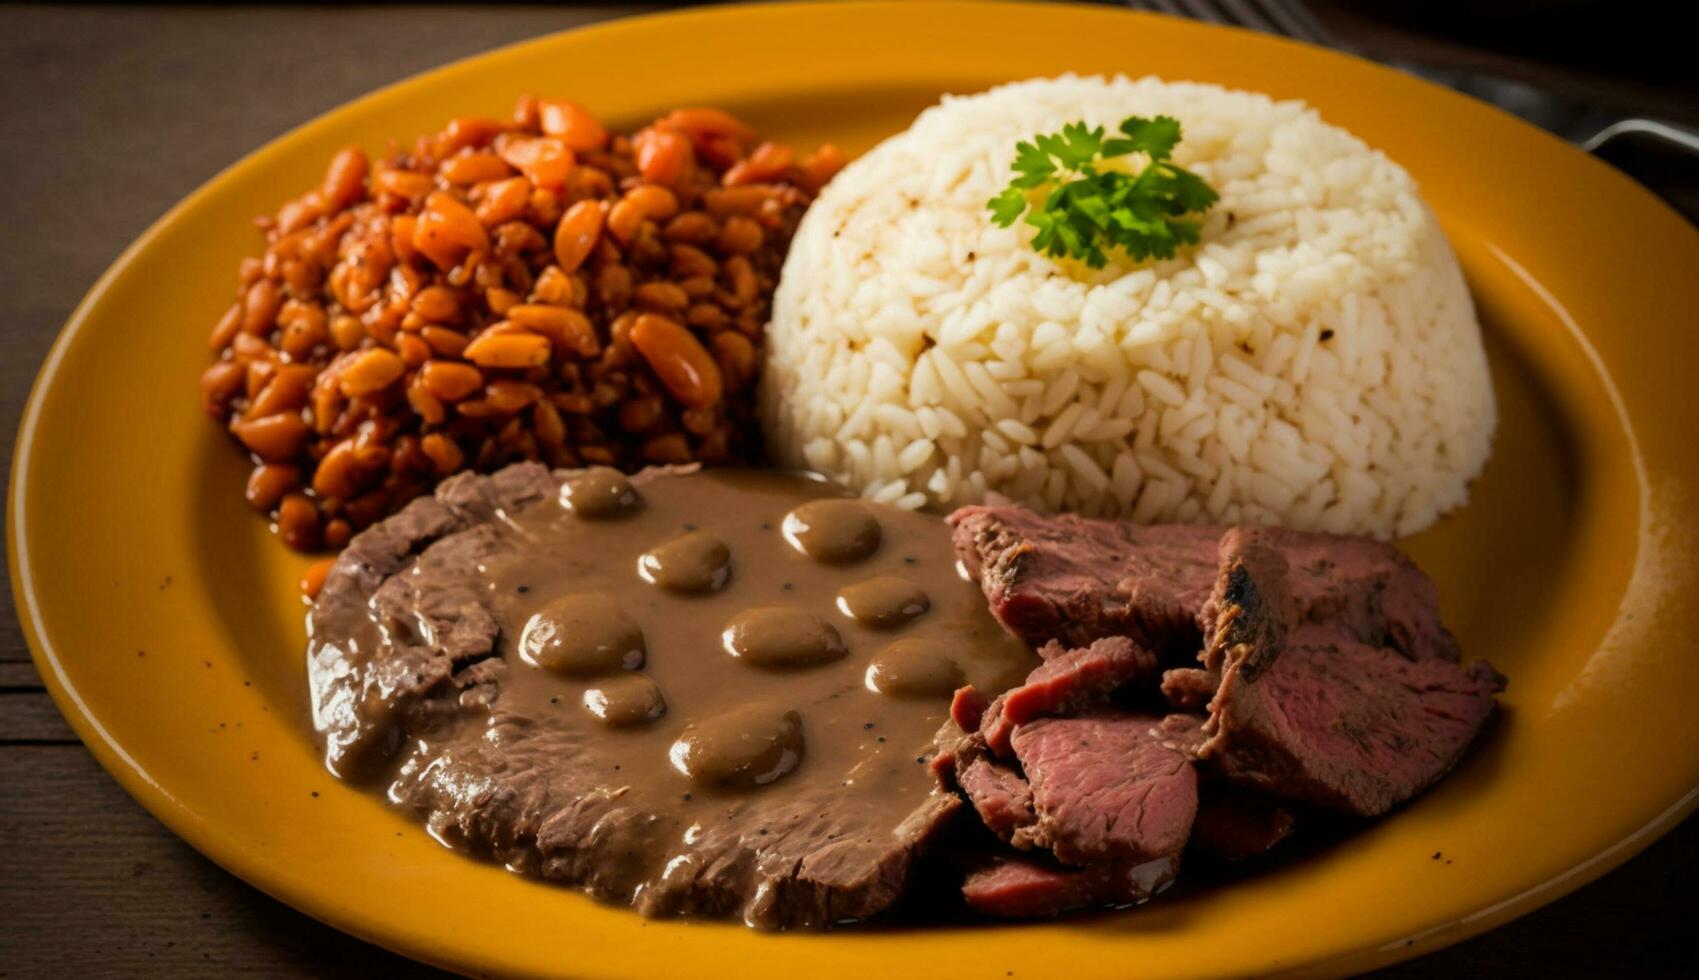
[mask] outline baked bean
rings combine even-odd
[[[246,373],[244,381],[244,393],[247,398],[252,399],[257,396],[275,374],[277,365],[273,360],[253,360],[246,363]]]
[[[421,449],[430,460],[439,475],[448,475],[460,469],[464,462],[464,454],[456,442],[441,433],[430,433],[421,439]]]
[[[623,311],[629,304],[633,287],[630,271],[622,265],[605,265],[596,272],[595,291],[599,300],[607,309]]]
[[[714,259],[701,249],[689,244],[674,244],[669,248],[670,272],[675,278],[683,279],[701,276],[713,276],[717,271],[717,265]]]
[[[771,142],[764,142],[755,148],[748,157],[731,166],[721,180],[727,187],[755,183],[771,182],[782,178],[793,165],[794,155],[789,147]]]
[[[741,306],[746,306],[755,299],[759,286],[753,266],[745,256],[737,255],[726,260],[723,269],[730,290],[737,303]]]
[[[722,219],[735,214],[753,215],[759,212],[763,205],[774,197],[775,191],[770,184],[747,184],[734,187],[725,187],[709,190],[704,197],[704,204],[710,214]]]
[[[732,215],[726,219],[719,235],[718,246],[721,253],[746,256],[751,255],[759,251],[764,243],[765,234],[760,224],[753,219],[743,215]]]
[[[287,235],[303,228],[323,215],[325,209],[317,190],[282,205],[275,217],[273,227],[276,234]]]
[[[208,341],[220,356],[201,378],[201,403],[257,458],[248,493],[255,507],[276,509],[279,533],[295,548],[336,547],[452,472],[536,458],[557,466],[746,461],[753,447],[747,421],[772,277],[808,195],[802,187],[834,173],[843,156],[827,146],[798,161],[781,146],[762,143],[742,121],[718,110],[688,109],[670,114],[632,137],[613,136],[581,106],[526,97],[507,120],[467,116],[383,159],[371,160],[356,146],[337,152],[316,184],[258,222],[268,235],[264,254],[240,261],[235,303],[223,311]]]
[[[533,411],[533,425],[540,443],[552,451],[558,451],[565,446],[566,429],[557,407],[550,400],[539,400]]]
[[[441,425],[446,419],[446,409],[442,402],[425,387],[421,373],[416,373],[408,385],[406,391],[407,402],[416,414],[428,425]]]
[[[300,453],[310,433],[309,429],[298,413],[287,412],[261,418],[237,420],[230,424],[230,430],[242,444],[263,460],[269,462],[290,462]]]
[[[564,272],[574,271],[583,263],[597,243],[606,219],[604,208],[601,202],[585,200],[573,204],[561,218],[554,237],[554,252],[559,269]]]
[[[686,135],[672,130],[650,127],[638,133],[633,142],[639,172],[643,180],[653,184],[672,185],[694,167],[694,154],[690,140]]]
[[[746,337],[736,332],[724,331],[713,336],[711,343],[716,360],[720,367],[727,389],[734,391],[740,390],[753,378],[756,367],[756,353],[753,343]]]
[[[663,238],[670,242],[700,245],[714,241],[718,234],[718,223],[713,217],[703,211],[689,211],[676,216],[666,223],[662,233]]]
[[[445,357],[460,357],[469,340],[463,334],[447,328],[434,326],[426,326],[420,332],[420,336],[433,352]]]
[[[209,339],[209,345],[215,350],[221,349],[229,344],[244,323],[245,303],[236,303],[231,305],[219,319]]]
[[[714,108],[681,108],[673,111],[656,122],[657,127],[681,132],[696,140],[716,136],[728,136],[743,144],[752,144],[758,139],[753,129],[730,113]]]
[[[832,143],[824,143],[815,152],[804,157],[799,166],[801,182],[804,189],[812,194],[817,194],[833,176],[843,168],[847,161],[842,151]]]
[[[231,400],[242,391],[247,372],[247,366],[237,361],[219,361],[209,366],[201,375],[202,405],[204,411],[216,418],[222,419],[229,413]]]
[[[473,212],[451,194],[439,191],[431,194],[418,218],[413,238],[413,246],[443,270],[453,268],[471,251],[489,249],[488,234]]]
[[[483,368],[519,368],[540,367],[547,363],[550,355],[550,344],[547,338],[536,334],[520,333],[496,334],[486,330],[471,341],[463,353],[466,359]]]
[[[445,161],[439,169],[439,173],[448,183],[466,185],[506,179],[513,173],[507,162],[499,155],[487,151],[460,155]]]
[[[438,153],[445,156],[450,155],[464,148],[486,145],[507,128],[498,120],[482,117],[459,117],[450,121],[438,141]]]
[[[279,506],[277,518],[278,532],[288,546],[299,551],[316,551],[321,541],[319,512],[310,498],[298,493],[291,493],[283,498]]]
[[[251,402],[246,413],[250,418],[259,418],[297,410],[305,406],[318,370],[305,364],[279,365]]]
[[[245,498],[251,507],[262,512],[269,512],[275,507],[285,494],[299,486],[301,475],[299,467],[293,464],[264,463],[258,466],[250,473],[245,492]]]
[[[405,369],[402,359],[395,353],[383,348],[372,348],[363,352],[342,368],[339,374],[339,387],[345,396],[351,398],[372,394],[387,387],[401,377]]]
[[[318,463],[313,476],[312,485],[314,492],[321,497],[347,498],[356,493],[361,475],[354,442],[345,440],[334,445]]]
[[[344,314],[336,317],[331,321],[330,328],[331,337],[338,348],[344,351],[352,350],[359,345],[366,335],[365,327],[358,318]]]
[[[243,300],[242,329],[247,334],[257,336],[268,333],[274,327],[276,316],[284,299],[282,291],[278,289],[275,281],[268,278],[261,278],[248,287]]]
[[[348,543],[352,535],[352,528],[347,520],[340,518],[334,518],[324,524],[322,534],[324,547],[333,550],[340,550]]]
[[[553,305],[521,304],[509,309],[509,321],[548,338],[556,349],[569,349],[584,357],[593,356],[599,352],[600,344],[593,324],[585,314],[575,309]]]
[[[484,400],[493,407],[504,413],[516,412],[536,402],[542,395],[541,389],[535,385],[519,381],[502,380],[492,382],[486,386]]]
[[[550,137],[539,137],[514,140],[505,144],[501,151],[501,158],[525,175],[535,187],[552,192],[557,192],[562,189],[575,162],[574,153],[564,141]]]
[[[685,321],[691,327],[703,330],[715,331],[723,329],[730,323],[730,318],[722,308],[715,304],[699,302],[692,305],[686,312]]]
[[[310,306],[290,300],[277,320],[283,328],[278,347],[291,358],[298,361],[307,359],[318,346],[329,340],[327,317],[323,309],[315,305]]]
[[[349,146],[340,151],[333,157],[320,188],[320,197],[328,210],[338,210],[348,207],[365,196],[364,184],[369,168],[368,160],[364,152],[357,146]]]
[[[433,351],[429,344],[415,334],[408,333],[398,337],[396,343],[396,349],[404,365],[409,368],[416,368],[432,358]]]
[[[660,422],[664,416],[665,407],[661,399],[653,395],[647,395],[628,399],[619,405],[619,416],[620,426],[624,431],[636,433],[650,433]]]
[[[675,283],[664,281],[655,281],[642,284],[636,287],[633,298],[636,305],[665,313],[676,314],[681,313],[690,302],[690,297]]]
[[[514,177],[503,180],[499,180],[487,187],[483,198],[475,209],[475,213],[481,223],[490,228],[518,219],[523,215],[529,199],[531,188],[529,181],[523,177]],[[498,239],[498,249],[502,246]]]
[[[683,463],[689,461],[691,457],[689,443],[683,435],[676,433],[650,437],[643,445],[643,458],[648,463],[662,465]]]
[[[572,102],[544,100],[538,103],[540,126],[544,133],[561,139],[565,145],[576,151],[584,151],[600,149],[608,143],[609,133],[599,120],[585,108]]]
[[[459,296],[455,291],[441,285],[433,285],[420,290],[411,297],[410,310],[428,323],[450,323],[457,319],[460,313]]]
[[[717,403],[722,396],[723,383],[718,366],[694,335],[677,322],[656,314],[642,314],[636,318],[631,331],[632,343],[675,398],[687,407],[695,408],[706,407]]]
[[[626,193],[610,210],[607,219],[607,227],[610,234],[621,243],[630,242],[636,235],[639,228],[644,221],[663,221],[675,215],[678,209],[677,199],[673,192],[659,185],[645,184],[637,187]]]
[[[395,195],[404,199],[415,200],[422,198],[431,192],[435,182],[427,175],[381,165],[373,169],[371,182],[374,190]]]
[[[420,376],[424,390],[443,402],[457,402],[482,389],[484,382],[481,372],[471,365],[433,360],[422,366]]]

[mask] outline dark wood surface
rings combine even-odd
[[[235,158],[299,122],[380,84],[498,44],[629,12],[632,8],[129,8],[0,6],[0,169],[10,185],[0,199],[0,457],[10,460],[18,417],[37,367],[71,307],[121,249],[167,207]],[[160,826],[105,775],[68,729],[39,684],[9,599],[0,604],[0,977],[147,975],[359,976],[433,973],[311,920],[227,875]],[[1690,820],[1633,861],[1579,892],[1485,936],[1387,971],[1389,976],[1574,975],[1694,975],[1699,969],[1690,933],[1699,918],[1699,820]]]

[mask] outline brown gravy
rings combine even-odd
[[[979,589],[960,575],[947,528],[935,517],[865,503],[811,478],[768,471],[720,470],[627,478],[606,469],[547,477],[540,469],[526,475],[528,499],[414,550],[379,582],[353,566],[333,576],[310,624],[312,667],[331,766],[352,777],[383,780],[390,799],[422,814],[438,838],[653,914],[741,915],[755,925],[817,925],[868,914],[889,901],[925,825],[918,815],[948,812],[926,763],[957,685],[998,692],[1023,679],[1037,659],[991,618]],[[416,671],[446,633],[481,624],[493,658],[463,657],[442,680],[396,689],[397,670]],[[473,496],[470,483],[444,492]]]
[[[1034,661],[989,615],[979,589],[959,576],[950,540],[938,519],[844,497],[834,486],[804,477],[763,471],[714,470],[632,486],[618,473],[598,468],[565,483],[560,498],[509,516],[508,525],[529,545],[493,560],[485,571],[498,621],[527,637],[553,619],[566,650],[550,670],[524,646],[502,684],[501,703],[549,725],[600,739],[630,798],[676,813],[686,827],[733,805],[741,812],[762,807],[764,796],[724,797],[771,784],[775,796],[818,793],[848,813],[862,812],[870,826],[894,827],[933,786],[920,758],[945,717],[952,687],[920,680],[929,670],[997,691],[1021,679]],[[938,665],[924,669],[910,657],[882,673],[905,675],[884,694],[868,671],[897,640],[936,645]],[[628,669],[638,669],[655,687],[627,695],[647,705],[609,713],[625,719],[656,711],[654,719],[612,727],[583,705],[619,699]]]

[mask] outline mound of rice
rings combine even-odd
[[[779,463],[816,469],[881,502],[950,508],[1000,494],[1041,508],[1158,521],[1277,523],[1304,529],[1390,536],[1414,533],[1462,502],[1490,451],[1496,412],[1478,323],[1457,262],[1407,172],[1303,104],[1201,84],[1063,76],[947,99],[842,172],[813,204],[794,240],[776,297],[762,399],[770,451]],[[1180,118],[1185,133],[1174,160],[1204,177],[1222,196],[1205,223],[1201,244],[1170,261],[1099,269],[1044,258],[1027,247],[1029,227],[993,227],[984,204],[1007,184],[1015,143],[1080,118],[1112,129],[1128,114]]]

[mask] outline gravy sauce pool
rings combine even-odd
[[[559,493],[483,525],[502,540],[465,573],[499,626],[498,664],[475,664],[490,680],[461,690],[454,710],[406,733],[387,773],[392,799],[432,813],[417,788],[446,762],[483,752],[519,728],[525,737],[514,766],[599,767],[592,789],[646,815],[645,830],[623,842],[623,860],[598,872],[597,894],[653,912],[643,894],[666,880],[702,841],[736,838],[759,850],[762,836],[796,826],[801,813],[832,815],[823,840],[888,840],[935,792],[927,762],[954,689],[965,682],[994,693],[1021,681],[1037,660],[990,617],[981,590],[960,576],[947,529],[938,518],[862,502],[811,478],[766,471],[719,470],[627,480],[611,470],[571,474]],[[499,855],[519,870],[549,874],[547,859],[517,847]],[[451,819],[429,820],[444,843],[466,845]],[[585,773],[574,770],[571,793],[585,793]],[[538,777],[543,793],[558,792],[559,780]],[[335,640],[314,636],[322,653]]]
[[[509,526],[528,545],[488,566],[485,574],[504,633],[560,615],[560,635],[583,638],[558,671],[521,661],[510,663],[500,697],[506,706],[583,738],[601,741],[631,799],[676,815],[680,830],[723,815],[756,820],[763,806],[795,797],[817,797],[885,833],[915,809],[934,784],[919,758],[928,755],[952,693],[934,684],[925,699],[884,694],[867,681],[868,669],[895,640],[926,641],[936,666],[908,669],[957,674],[980,689],[1001,690],[1021,680],[1035,661],[989,615],[981,590],[958,575],[949,534],[937,518],[847,498],[829,484],[794,475],[751,470],[712,470],[630,486],[622,475],[599,468],[567,482],[560,497],[511,516]],[[636,662],[666,709],[647,725],[610,727],[582,705],[629,681],[614,664]],[[893,581],[908,583],[902,608],[929,607],[910,618],[898,613],[847,615],[838,596],[871,590],[870,607],[885,597]],[[602,667],[590,677],[576,667],[590,662]],[[588,514],[573,505],[594,500]]]

